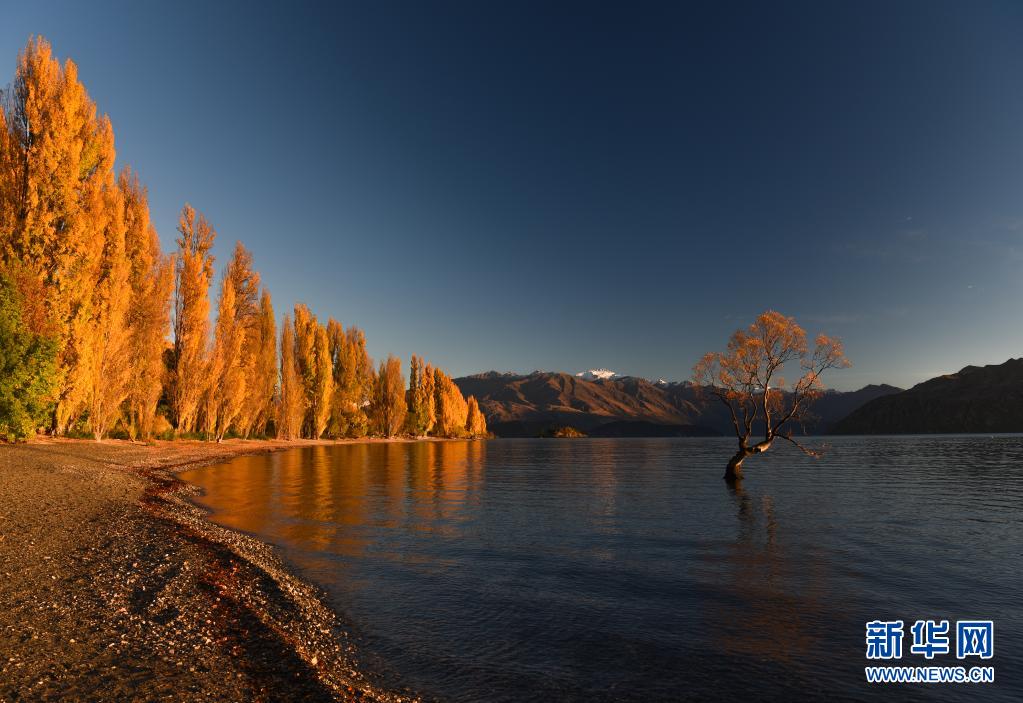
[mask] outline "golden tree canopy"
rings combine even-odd
[[[809,348],[806,333],[793,318],[774,311],[766,311],[747,328],[733,332],[725,352],[708,352],[693,368],[693,380],[701,391],[717,399],[727,407],[739,444],[739,451],[733,460],[736,468],[746,456],[767,450],[775,438],[781,438],[794,444],[806,453],[814,454],[792,438],[792,427],[808,417],[811,405],[823,391],[821,376],[826,370],[850,367],[840,340],[822,334],[815,337],[813,350]],[[798,367],[798,379],[787,386],[783,374],[786,369]],[[749,444],[754,428],[763,425],[763,439],[755,444]]]

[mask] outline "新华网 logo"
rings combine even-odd
[[[961,620],[956,622],[955,633],[955,653],[957,659],[965,659],[969,657],[992,658],[994,653],[994,623],[989,620]],[[866,659],[901,659],[903,654],[904,624],[902,620],[885,621],[875,620],[866,623]],[[935,655],[949,654],[951,650],[951,628],[948,620],[917,620],[909,629],[912,640],[909,650],[910,654],[923,656],[931,660]]]
[[[907,629],[911,640],[908,650],[910,655],[918,655],[930,661],[937,655],[951,655],[954,641],[956,659],[963,660],[973,657],[984,660],[994,657],[994,625],[992,620],[956,620],[954,631],[949,620],[931,620],[919,619]],[[969,669],[964,666],[928,666],[872,666],[865,669],[867,681],[871,683],[989,683],[994,681],[994,666],[975,666]],[[866,623],[866,658],[873,660],[898,660],[903,658],[903,643],[906,633],[904,620],[874,620]]]

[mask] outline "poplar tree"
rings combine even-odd
[[[408,413],[406,422],[409,433],[415,436],[424,436],[427,432],[426,397],[423,361],[419,356],[412,355],[410,366],[409,389],[407,393]]]
[[[191,433],[201,424],[218,441],[231,429],[243,435],[265,431],[272,420],[281,437],[363,436],[371,429],[390,437],[404,429],[418,436],[433,432],[450,436],[486,434],[476,399],[467,404],[452,380],[414,354],[407,392],[398,359],[390,357],[375,371],[361,330],[334,321],[322,326],[305,305],[295,305],[293,321],[286,317],[279,344],[271,299],[252,266],[252,256],[239,242],[223,276],[211,345],[210,301],[216,232],[205,217],[186,204],[179,215],[176,256],[164,256],[150,220],[147,191],[128,167],[115,177],[113,129],[80,84],[74,62],[58,63],[45,39],[33,38],[19,55],[13,87],[4,93],[0,125],[0,275],[14,270],[17,286],[4,289],[4,324],[46,329],[46,333],[0,339],[0,350],[38,345],[29,379],[32,399],[21,403],[16,423],[23,432],[44,408],[53,408],[49,425],[59,435],[85,419],[97,440],[107,435],[122,417],[130,437],[152,438],[160,398],[165,394],[176,431]],[[2,396],[10,384],[0,379],[0,405],[18,394]],[[25,380],[14,364],[9,377]],[[172,349],[165,337],[173,329]]]
[[[465,429],[467,434],[470,438],[483,438],[487,436],[487,430],[485,417],[481,411],[475,396],[469,396],[467,403],[467,417]]]
[[[322,435],[329,421],[333,396],[333,366],[328,335],[326,330],[304,304],[298,303],[295,307],[296,362],[305,398],[305,414],[302,424],[302,432],[307,437],[317,439]]]
[[[7,441],[23,440],[32,437],[49,413],[55,391],[56,339],[42,300],[42,285],[34,273],[13,263],[0,268],[0,439]]]
[[[314,324],[314,365],[312,401],[311,408],[312,432],[311,437],[318,440],[323,434],[327,427],[331,411],[331,402],[333,398],[333,368],[327,331],[322,325]]]
[[[302,436],[311,436],[313,431],[313,414],[316,374],[315,351],[316,323],[315,318],[307,306],[302,303],[297,303],[294,307],[295,360],[303,399],[304,412],[300,430]]]
[[[148,440],[152,437],[157,407],[162,390],[165,373],[163,355],[170,323],[170,303],[173,286],[173,260],[161,253],[158,236],[150,221],[147,192],[141,185],[136,174],[126,167],[119,175],[118,184],[124,199],[125,227],[125,249],[129,264],[128,280],[130,296],[127,318],[129,340],[125,364],[128,371],[127,429],[130,437]]]
[[[86,395],[90,428],[95,439],[101,440],[121,416],[121,405],[129,395],[130,367],[126,362],[129,350],[128,306],[130,302],[129,263],[125,249],[125,225],[124,200],[121,191],[111,182],[110,186],[103,194],[103,216],[102,228],[104,243],[97,279],[94,283],[91,308],[92,314],[84,343],[85,349],[79,360],[80,375]]]
[[[218,314],[214,337],[214,347],[210,364],[210,377],[207,389],[206,420],[207,430],[219,442],[224,438],[241,409],[245,397],[246,383],[246,371],[242,357],[242,350],[245,340],[245,329],[240,315],[237,295],[230,271],[236,261],[232,261],[223,280],[218,306]]]
[[[355,327],[344,328],[332,318],[326,327],[333,377],[329,428],[331,436],[355,438],[365,436],[369,428],[369,420],[366,413],[373,391],[373,375],[372,362],[365,348],[365,339],[362,331]]]
[[[253,360],[246,384],[246,394],[242,416],[238,421],[240,433],[247,438],[252,433],[265,434],[268,425],[274,414],[274,405],[278,384],[276,321],[269,291],[263,288],[259,305],[258,325],[246,339]]]
[[[20,198],[22,169],[17,167],[23,156],[17,151],[17,140],[11,132],[4,104],[5,93],[0,89],[0,259],[7,261],[13,257],[13,234],[17,218],[18,204]]]
[[[283,321],[281,337],[281,354],[280,389],[276,427],[279,438],[291,440],[299,437],[304,410],[304,394],[298,372],[295,355],[295,339],[294,328],[290,319],[286,314]]]
[[[253,270],[251,253],[239,241],[225,270],[222,282],[207,395],[207,426],[220,442],[232,426],[239,426],[242,434],[248,433],[256,407],[246,402],[256,375],[256,365],[260,350],[259,274]]]
[[[196,427],[199,407],[207,386],[209,330],[209,290],[213,275],[213,257],[209,252],[217,234],[205,217],[186,203],[179,219],[178,230],[174,306],[174,367],[172,399],[178,432],[192,432]]]
[[[367,352],[365,336],[362,330],[353,326],[346,329],[354,373],[352,393],[357,410],[353,419],[357,424],[354,436],[358,437],[365,436],[369,430],[369,419],[366,411],[370,404],[376,376],[373,365],[373,361]]]
[[[405,380],[401,371],[401,361],[396,357],[390,354],[385,362],[381,362],[374,387],[372,408],[374,428],[380,434],[386,437],[396,436],[404,425],[407,409],[405,397]]]
[[[347,400],[345,396],[348,349],[344,329],[340,322],[331,317],[328,321],[326,329],[327,333],[333,385],[333,390],[330,402],[330,414],[327,431],[328,437],[339,438],[345,436],[347,430],[346,413]]]
[[[459,437],[464,436],[468,409],[465,401],[456,384],[445,374],[439,369],[434,370],[436,413],[435,435],[446,437]]]
[[[422,422],[423,435],[427,435],[434,430],[436,423],[435,375],[434,370],[431,364],[426,363],[422,370],[423,415]]]
[[[113,182],[113,136],[108,119],[96,116],[96,108],[78,79],[77,66],[68,59],[62,67],[53,56],[50,45],[42,38],[32,38],[19,56],[12,89],[6,93],[3,150],[5,204],[0,209],[3,231],[0,244],[4,261],[22,264],[42,282],[48,315],[56,322],[58,361],[55,381],[58,396],[53,429],[63,434],[84,408],[89,397],[91,376],[88,357],[94,314],[92,304],[105,242],[103,223],[109,203],[106,196]]]

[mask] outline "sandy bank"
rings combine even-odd
[[[172,474],[183,467],[216,462],[244,453],[281,450],[315,442],[163,442],[148,446],[115,441],[40,440],[22,445],[0,446],[0,700],[47,700],[120,701],[130,700],[311,701],[353,700],[400,701],[411,697],[373,689],[355,668],[345,632],[316,589],[289,574],[267,544],[212,524],[181,495],[188,488]]]

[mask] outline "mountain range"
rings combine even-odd
[[[463,394],[476,397],[492,431],[502,437],[533,437],[556,434],[557,430],[570,427],[592,436],[714,436],[732,433],[730,417],[726,408],[719,403],[700,403],[697,397],[697,388],[688,382],[653,382],[635,377],[588,373],[584,376],[540,371],[525,375],[492,371],[454,379]],[[900,392],[898,388],[886,385],[871,385],[852,392],[826,391],[814,406],[815,419],[794,430],[798,433],[827,434],[837,422],[864,404],[881,397]]]
[[[955,373],[935,377],[900,393],[876,398],[858,407],[833,427],[833,432],[844,434],[894,434],[1023,432],[1023,359],[1011,359],[1000,365],[967,366]]]

